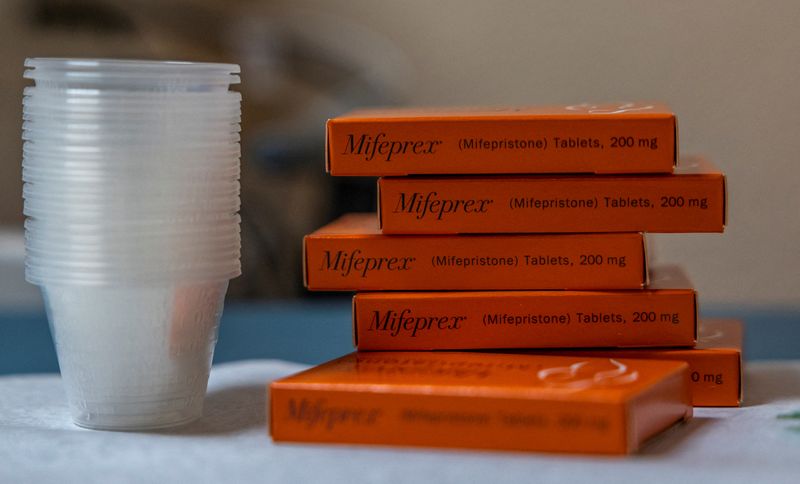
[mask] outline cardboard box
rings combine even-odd
[[[355,345],[358,350],[390,350],[397,351],[486,349],[497,348],[552,348],[694,346],[696,338],[697,305],[695,292],[685,275],[676,267],[663,267],[651,271],[651,285],[646,289],[622,291],[497,291],[475,292],[390,292],[358,293],[353,300],[353,324]]]
[[[390,236],[380,234],[375,214],[350,214],[304,237],[304,270],[306,287],[311,290],[461,290],[540,289],[640,289],[647,279],[644,236],[638,233],[605,234],[539,235],[524,234],[471,236],[442,235]]]
[[[379,210],[382,232],[395,234],[414,233],[420,234],[469,233],[563,233],[586,232],[723,232],[726,219],[726,191],[724,175],[708,163],[698,158],[687,159],[673,175],[585,175],[493,177],[392,177],[379,179]]]
[[[520,108],[405,108],[361,110],[329,120],[327,124],[326,168],[332,175],[355,176],[374,176],[426,174],[596,173],[671,173],[677,158],[677,125],[675,115],[667,106],[656,103],[615,103],[617,104],[528,107]]]
[[[700,321],[698,329],[698,341],[695,349],[674,349],[666,348],[658,349],[624,350],[558,351],[557,354],[573,356],[589,356],[600,357],[674,360],[688,362],[690,369],[690,385],[693,405],[703,407],[735,407],[741,405],[743,390],[742,346],[742,321],[727,319],[707,319]]]
[[[421,353],[394,353],[367,352],[352,354],[270,384],[270,429],[274,441],[369,444],[611,454],[634,452],[644,441],[692,413],[688,388],[688,366],[682,362],[496,354],[425,352]]]

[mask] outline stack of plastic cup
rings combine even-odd
[[[229,279],[240,275],[239,163],[240,95],[228,88],[239,81],[237,65],[199,63],[38,58],[26,60],[25,78],[33,79],[36,85],[25,89],[23,104],[23,171],[26,224],[26,273],[28,281],[41,286],[73,419],[80,427],[135,430],[179,425],[200,417],[224,298]]]

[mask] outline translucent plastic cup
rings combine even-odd
[[[196,110],[157,112],[142,110],[67,109],[63,110],[39,108],[31,105],[24,105],[23,110],[23,121],[60,122],[87,122],[119,124],[125,122],[133,126],[140,126],[149,123],[199,125],[198,116],[202,116],[203,123],[225,123],[229,122],[238,123],[242,120],[240,110],[231,108],[226,110],[211,109],[207,112]]]
[[[173,139],[180,134],[180,140],[185,143],[199,142],[213,146],[226,145],[240,141],[240,133],[201,133],[193,135],[181,132],[173,133],[166,133],[162,131],[151,131],[140,133],[132,132],[110,134],[102,133],[77,133],[65,131],[39,132],[23,131],[22,136],[23,141],[33,140],[44,144],[49,143],[66,144],[77,146],[135,146],[154,139]]]
[[[167,254],[178,260],[183,259],[198,251],[213,251],[225,247],[239,247],[241,234],[237,231],[232,230],[227,233],[223,232],[213,235],[199,234],[193,235],[160,235],[138,236],[134,238],[126,238],[122,236],[89,235],[61,237],[55,232],[50,233],[44,232],[28,231],[25,238],[28,242],[28,255],[39,253],[62,254],[71,258],[83,256],[104,259],[114,256],[128,256],[132,257],[160,259],[162,254]]]
[[[75,114],[79,113],[108,114],[120,113],[169,118],[174,117],[185,117],[193,113],[216,116],[215,117],[241,114],[240,100],[232,97],[221,98],[204,95],[180,100],[176,100],[171,97],[155,97],[123,98],[115,94],[114,97],[80,98],[71,97],[60,92],[51,94],[37,93],[23,98],[23,113],[48,113]]]
[[[168,145],[157,145],[149,144],[137,146],[76,146],[60,143],[48,143],[32,140],[24,143],[23,148],[23,154],[31,153],[36,154],[69,157],[106,157],[106,163],[117,163],[121,160],[130,160],[135,157],[140,157],[140,163],[146,163],[154,161],[162,162],[164,156],[175,157],[175,162],[193,163],[196,157],[205,156],[209,157],[227,155],[231,153],[240,153],[240,143],[216,144],[203,143],[185,144],[175,142]]]
[[[26,59],[24,76],[36,84],[25,89],[23,101],[23,187],[26,247],[26,279],[42,289],[72,416],[77,425],[94,429],[137,430],[167,427],[186,423],[200,417],[227,283],[241,273],[240,194],[239,178],[241,95],[228,89],[239,81],[237,65],[100,59]]]
[[[221,201],[234,200],[240,195],[240,189],[238,181],[234,181],[223,186],[210,188],[205,192],[207,196],[202,196],[204,187],[192,186],[183,187],[179,185],[172,190],[157,185],[149,189],[143,187],[139,191],[136,186],[121,188],[117,190],[109,189],[86,190],[72,189],[66,186],[59,190],[48,191],[49,185],[45,183],[26,184],[23,189],[23,197],[26,201],[31,200],[46,202],[76,204],[122,204],[128,206],[135,205],[138,200],[134,197],[138,192],[142,198],[141,207],[157,205],[167,208],[190,204],[204,200],[217,200]],[[136,207],[128,207],[132,212],[136,212]]]
[[[194,236],[203,233],[214,233],[221,231],[239,230],[241,216],[234,211],[224,213],[215,213],[199,212],[190,216],[173,218],[171,213],[165,214],[161,217],[138,219],[128,217],[112,219],[107,218],[97,221],[76,220],[59,217],[29,218],[25,220],[24,226],[27,232],[45,229],[67,234],[93,233],[113,235],[122,235],[128,237],[133,234],[144,235],[158,235],[183,234]]]
[[[140,251],[122,250],[114,248],[105,248],[94,251],[65,248],[61,249],[49,248],[37,248],[29,247],[27,253],[29,264],[46,268],[50,267],[59,269],[72,268],[79,270],[85,269],[94,271],[105,270],[121,270],[125,268],[139,269],[145,267],[168,270],[174,267],[188,266],[190,264],[225,263],[233,258],[238,259],[240,251],[240,240],[234,236],[228,240],[216,242],[212,244],[182,247],[179,253],[171,248],[162,248],[151,251]]]
[[[223,216],[235,213],[239,210],[240,200],[237,196],[223,201],[211,203],[198,203],[185,202],[181,204],[177,203],[167,209],[157,203],[145,206],[139,206],[134,214],[124,203],[117,203],[113,205],[97,206],[91,203],[83,205],[67,205],[57,202],[43,202],[35,200],[25,200],[23,212],[26,216],[40,220],[51,220],[59,218],[69,221],[93,223],[98,223],[104,220],[115,219],[125,215],[128,221],[145,222],[156,220],[172,221],[176,224],[191,223],[183,221],[201,217],[202,215],[215,216]]]
[[[198,235],[194,237],[185,235],[171,236],[142,236],[130,239],[122,237],[88,236],[79,237],[74,235],[67,238],[58,238],[56,233],[47,234],[29,231],[27,235],[28,247],[28,256],[32,257],[38,254],[61,255],[61,258],[54,259],[51,263],[55,264],[64,260],[85,259],[104,260],[123,257],[142,259],[144,263],[151,259],[160,265],[169,262],[162,259],[169,256],[177,262],[187,259],[197,253],[204,253],[206,258],[215,257],[214,251],[239,247],[241,239],[238,230],[211,236]]]
[[[197,177],[218,176],[230,173],[240,174],[240,167],[238,161],[238,154],[232,152],[221,153],[216,156],[210,154],[202,155],[198,154],[182,156],[156,155],[148,158],[147,162],[134,155],[129,158],[110,160],[108,156],[96,155],[65,154],[60,156],[52,154],[41,154],[29,152],[24,154],[23,163],[23,169],[39,170],[43,173],[49,173],[67,176],[76,176],[84,171],[100,175],[106,175],[116,176],[120,173],[131,173],[140,176],[148,176],[152,173],[184,177]]]
[[[24,193],[27,199],[31,197],[46,199],[70,199],[81,200],[90,199],[103,201],[107,198],[116,199],[127,196],[142,198],[153,196],[165,201],[191,196],[201,198],[209,197],[213,198],[231,196],[238,196],[240,189],[240,181],[236,178],[203,180],[197,179],[187,183],[185,180],[176,180],[150,177],[136,178],[125,178],[119,177],[100,184],[90,180],[73,181],[61,180],[47,180],[27,181]]]
[[[129,166],[122,166],[104,170],[100,167],[86,168],[76,168],[62,170],[53,168],[46,163],[29,163],[23,165],[22,174],[23,181],[31,183],[61,181],[69,183],[90,184],[105,184],[121,178],[131,180],[146,179],[154,175],[141,167]],[[191,183],[205,183],[215,181],[231,182],[239,180],[241,173],[238,163],[231,163],[201,172],[195,169],[188,168],[184,170],[174,169],[159,169],[155,171],[160,179],[170,179],[174,182]]]
[[[123,122],[116,120],[103,120],[33,119],[23,121],[23,131],[30,132],[66,131],[74,134],[93,133],[98,133],[106,135],[112,135],[132,133],[141,133],[145,134],[160,132],[164,134],[177,133],[194,136],[217,133],[240,133],[240,124],[229,119],[207,120],[200,122],[190,120],[172,121],[164,121],[144,119],[139,123]]]
[[[132,269],[112,269],[92,267],[72,268],[54,267],[47,263],[39,263],[34,260],[27,260],[25,268],[27,281],[40,286],[49,283],[60,283],[82,285],[117,285],[123,283],[152,283],[159,284],[176,280],[214,280],[231,279],[237,277],[241,274],[240,253],[233,250],[229,256],[219,260],[205,260],[201,262],[191,262],[181,265],[173,264],[168,267],[160,267],[146,266],[141,264]]]
[[[152,429],[184,424],[200,417],[227,286],[226,281],[189,281],[142,285],[130,284],[97,287],[68,284],[43,284],[42,290],[72,417],[77,425],[93,429],[130,430]]]
[[[35,58],[37,59],[26,59],[24,77],[35,80],[37,89],[96,89],[134,91],[200,92],[227,91],[230,85],[239,83],[238,65],[226,64],[145,61],[134,60]]]
[[[79,283],[86,278],[104,278],[110,282],[124,280],[141,276],[159,277],[162,281],[191,276],[195,278],[220,278],[235,271],[239,266],[239,247],[233,247],[224,252],[218,248],[203,254],[196,254],[181,261],[167,257],[159,257],[145,258],[126,255],[127,259],[94,261],[81,260],[71,261],[63,259],[53,262],[52,258],[38,258],[34,255],[29,255],[26,269],[29,276],[37,275],[46,280],[56,279],[69,280]]]
[[[23,131],[33,134],[40,133],[46,133],[54,131],[63,131],[75,134],[86,134],[119,135],[132,133],[137,134],[158,134],[161,138],[172,133],[193,136],[200,136],[216,133],[228,133],[232,134],[240,132],[240,123],[224,120],[202,123],[178,122],[159,122],[148,120],[144,120],[137,125],[129,122],[80,120],[38,120],[23,121]]]
[[[91,88],[87,89],[74,89],[68,88],[55,90],[49,89],[43,89],[37,86],[30,86],[23,89],[23,102],[31,102],[39,100],[49,101],[46,106],[93,104],[116,103],[149,103],[174,106],[185,104],[196,104],[199,100],[206,104],[212,103],[215,107],[226,102],[239,107],[241,100],[241,94],[235,91],[195,92],[139,91],[113,90]]]

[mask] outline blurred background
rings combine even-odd
[[[233,62],[242,66],[243,121],[242,126],[243,276],[232,282],[217,355],[218,361],[250,357],[276,357],[313,362],[350,349],[348,298],[310,295],[301,288],[301,236],[344,212],[374,210],[374,179],[328,178],[323,169],[325,119],[355,107],[371,105],[511,105],[646,100],[665,100],[678,113],[681,151],[708,154],[729,176],[729,227],[725,234],[652,236],[656,259],[684,264],[699,290],[703,314],[741,316],[747,318],[751,357],[800,357],[800,30],[800,3],[788,0],[768,2],[608,1],[603,2],[499,0],[405,0],[1,0],[0,5],[0,371],[54,371],[54,361],[38,289],[24,282],[21,181],[21,106],[23,59],[36,56],[109,57]]]

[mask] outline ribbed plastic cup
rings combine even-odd
[[[112,165],[124,160],[134,161],[138,157],[140,163],[156,162],[160,163],[165,156],[176,157],[184,163],[195,163],[196,157],[220,155],[225,156],[232,153],[236,154],[240,152],[240,143],[231,143],[223,145],[211,146],[204,143],[199,143],[191,145],[183,145],[176,143],[168,146],[146,145],[132,147],[106,146],[72,146],[62,144],[40,143],[34,140],[26,142],[23,146],[23,154],[31,153],[69,158],[76,157],[87,157],[104,158],[106,163]]]
[[[61,181],[69,183],[87,183],[100,184],[109,183],[122,177],[131,180],[136,180],[142,177],[153,176],[152,169],[149,174],[140,166],[122,165],[111,169],[101,166],[72,167],[66,170],[53,168],[47,161],[34,161],[29,158],[24,161],[22,172],[23,181],[32,183],[41,182]],[[207,182],[215,180],[226,181],[234,181],[240,178],[241,173],[239,164],[233,162],[227,165],[215,166],[204,172],[200,172],[194,167],[183,169],[176,167],[158,167],[156,172],[159,178],[168,179],[176,183],[181,183]]]
[[[23,102],[35,102],[39,100],[49,101],[46,106],[93,104],[133,102],[149,102],[168,103],[172,105],[179,105],[183,103],[194,103],[201,102],[205,106],[211,104],[216,105],[228,103],[236,107],[240,107],[241,93],[226,90],[215,92],[183,92],[133,91],[98,89],[75,89],[67,88],[56,90],[44,89],[34,86],[30,86],[23,89]]]
[[[224,64],[101,59],[74,59],[36,58],[26,59],[24,77],[35,81],[37,89],[96,89],[129,91],[206,92],[227,91],[230,85],[239,83],[239,66],[231,64]]]
[[[35,272],[45,278],[59,277],[63,279],[67,278],[80,283],[80,277],[104,277],[110,280],[126,280],[137,275],[147,274],[152,277],[158,276],[163,282],[191,274],[194,280],[204,280],[218,278],[238,268],[239,248],[230,244],[228,248],[216,248],[193,254],[192,257],[184,256],[181,264],[168,256],[172,253],[166,253],[159,257],[138,257],[128,254],[124,257],[115,259],[106,258],[101,261],[83,259],[79,260],[69,260],[63,258],[54,263],[51,256],[45,255],[40,260],[34,251],[29,258],[26,267],[30,272]]]
[[[239,179],[215,180],[197,180],[191,183],[187,183],[182,180],[158,179],[154,180],[142,179],[126,179],[118,178],[105,183],[98,183],[90,181],[76,182],[40,181],[26,183],[25,198],[40,198],[46,200],[56,199],[93,200],[104,201],[108,198],[113,199],[128,195],[132,196],[148,197],[153,196],[166,202],[187,197],[205,198],[204,194],[211,198],[230,196],[238,196],[240,189]]]
[[[93,429],[128,430],[153,429],[178,425],[192,421],[201,416],[208,378],[228,280],[200,282],[169,282],[158,284],[122,284],[111,286],[78,285],[73,283],[43,283],[42,290],[72,417],[77,425]]]
[[[165,225],[183,225],[186,220],[194,219],[204,214],[213,216],[230,214],[239,211],[240,201],[238,197],[231,197],[221,202],[206,203],[178,202],[167,208],[157,203],[137,206],[134,214],[125,203],[118,202],[113,205],[97,206],[91,203],[66,205],[59,202],[35,200],[25,200],[24,207],[24,214],[29,217],[44,220],[55,218],[61,218],[73,221],[96,222],[110,219],[113,220],[123,216],[132,221],[142,221],[163,220]]]
[[[239,176],[241,95],[228,89],[239,81],[237,65],[175,62],[44,58],[26,60],[24,76],[36,84],[25,89],[23,101],[23,187],[26,239],[26,278],[42,289],[72,416],[77,425],[93,429],[136,430],[168,427],[189,422],[200,417],[227,283],[241,273],[240,196]]]

